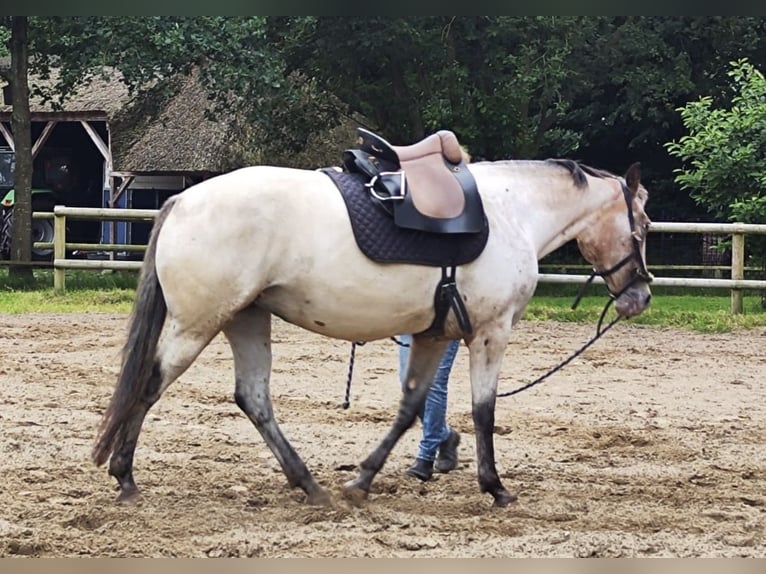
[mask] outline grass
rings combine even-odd
[[[59,296],[53,290],[52,270],[35,270],[32,281],[21,281],[8,275],[7,269],[0,267],[0,313],[65,312],[103,312],[126,313],[131,310],[137,281],[137,272],[116,272],[68,271],[66,279],[67,292]],[[761,306],[760,292],[746,291],[744,299],[745,312],[741,315],[731,315],[729,291],[721,289],[654,288],[652,306],[640,316],[629,320],[633,323],[682,328],[708,333],[727,332],[737,329],[766,327],[766,311]],[[529,320],[546,320],[596,323],[607,300],[604,286],[594,285],[575,311],[570,307],[579,286],[540,284],[523,318]]]
[[[760,291],[744,291],[744,312],[740,315],[731,315],[731,299],[729,289],[696,289],[673,287],[654,287],[651,306],[639,316],[630,319],[630,323],[680,328],[709,333],[729,332],[737,329],[766,327],[766,309],[762,308]],[[596,323],[604,306],[608,300],[605,288],[600,285],[592,285],[588,290],[589,295],[580,302],[576,310],[570,309],[579,285],[562,285],[540,284],[526,312],[525,318],[531,320],[548,320]],[[611,309],[606,319],[614,317],[614,313]]]
[[[760,306],[760,297],[751,296],[745,298],[745,306],[743,315],[732,315],[730,308],[730,296],[726,295],[665,295],[661,294],[654,294],[651,306],[640,316],[630,319],[630,323],[688,329],[701,332],[714,333],[727,332],[740,328],[751,328],[766,327],[766,312]],[[570,309],[573,297],[566,298],[559,296],[534,296],[524,317],[529,320],[548,320],[596,323],[607,300],[605,296],[584,298],[575,311]],[[614,317],[614,312],[610,311],[606,319]]]
[[[134,272],[105,272],[77,271],[67,272],[66,279],[67,292],[63,294],[56,294],[53,290],[53,275],[51,270],[35,270],[31,281],[21,280],[8,274],[7,268],[0,268],[0,313],[16,314],[38,312],[56,313],[65,312],[111,312],[116,313],[129,312],[132,307],[138,275]]]

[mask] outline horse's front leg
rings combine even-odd
[[[472,412],[476,436],[478,471],[478,479],[481,492],[488,492],[494,497],[494,506],[503,507],[515,501],[517,497],[506,490],[501,482],[495,466],[494,441],[495,411],[497,384],[503,356],[509,339],[506,329],[491,329],[476,335],[469,345],[470,374],[472,393]]]
[[[373,479],[383,466],[392,449],[407,429],[412,426],[423,407],[432,381],[447,345],[449,341],[413,336],[405,378],[404,390],[397,415],[391,428],[382,441],[360,465],[360,472],[358,477],[346,483],[343,490],[345,497],[357,505],[366,498],[369,492]]]
[[[253,423],[279,462],[291,487],[298,486],[307,494],[307,503],[317,505],[329,505],[331,501],[329,496],[317,483],[303,461],[283,434],[274,417],[269,385],[271,369],[271,313],[255,306],[239,311],[225,328],[224,332],[233,350],[236,382],[235,399],[237,404]]]

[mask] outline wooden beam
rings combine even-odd
[[[76,112],[38,112],[32,111],[30,115],[33,122],[62,121],[104,121],[108,123],[109,119],[105,112],[90,112],[86,111]],[[11,112],[0,112],[0,121],[7,122],[11,122]]]
[[[139,209],[117,208],[104,208],[74,207],[55,205],[53,211],[55,216],[70,216],[79,220],[102,220],[107,221],[111,220],[116,221],[141,220],[153,221],[159,213],[159,209]]]
[[[116,177],[139,176],[194,176],[211,177],[219,174],[221,172],[213,172],[206,170],[154,170],[128,171],[122,170],[120,171],[111,171],[108,175]]]
[[[745,235],[742,233],[736,233],[732,235],[731,262],[731,278],[733,281],[744,280],[745,241]],[[732,288],[731,293],[731,314],[743,314],[743,294],[740,289]]]
[[[40,135],[34,143],[32,147],[32,158],[34,159],[37,155],[42,147],[49,136],[52,130],[58,122],[56,121],[48,121],[46,125]]]
[[[90,124],[86,121],[81,120],[80,122],[83,127],[99,150],[105,160],[108,164],[111,170],[111,159],[108,147],[101,138],[100,136]]]
[[[5,122],[0,122],[0,134],[2,134],[11,150],[15,152],[15,145],[14,141],[13,136],[5,125]]]
[[[109,176],[112,177],[126,178],[127,177],[134,177],[138,175],[142,175],[142,172],[126,171],[110,171]]]
[[[115,192],[110,199],[110,207],[114,207],[114,204],[120,197],[125,191],[129,185],[136,179],[132,176],[127,176],[123,178]]]

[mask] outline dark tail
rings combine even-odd
[[[113,395],[102,420],[99,430],[96,444],[92,452],[92,458],[98,466],[105,463],[113,452],[124,425],[130,418],[136,406],[155,391],[150,386],[159,384],[158,367],[156,356],[157,346],[167,312],[166,302],[156,274],[156,265],[155,260],[158,235],[175,201],[173,196],[164,204],[155,221],[144,258],[135,301],[128,329],[128,336],[122,352],[122,367]]]

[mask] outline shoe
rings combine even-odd
[[[460,442],[460,436],[458,432],[450,428],[449,436],[440,444],[437,457],[435,463],[435,469],[441,473],[447,473],[456,468],[458,464],[458,446]]]
[[[416,459],[413,465],[406,469],[405,474],[415,477],[424,482],[431,479],[433,472],[433,461],[417,458]]]

